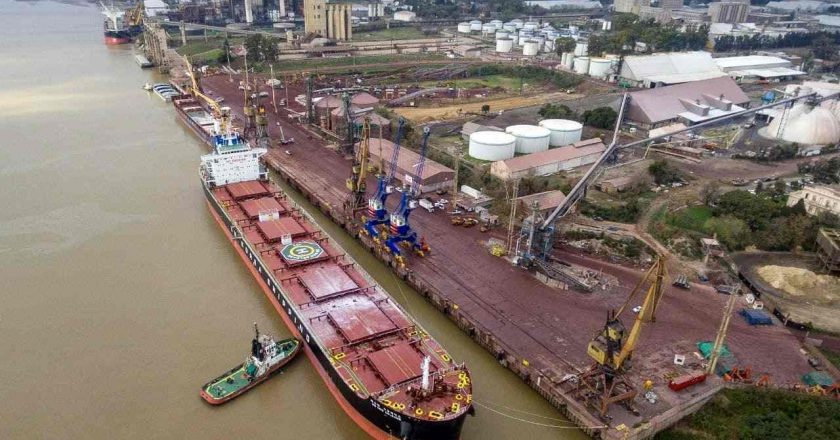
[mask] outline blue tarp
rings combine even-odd
[[[740,313],[746,320],[750,325],[771,325],[773,324],[771,316],[763,310],[751,309],[741,309]]]

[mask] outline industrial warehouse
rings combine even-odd
[[[11,41],[4,92],[15,102],[1,120],[13,173],[0,173],[11,208],[0,225],[9,312],[2,315],[5,343],[70,353],[56,365],[24,349],[0,368],[36,364],[12,383],[1,414],[3,438],[43,438],[58,432],[85,432],[87,437],[240,436],[310,438],[363,438],[416,440],[593,438],[603,439],[834,438],[840,401],[840,58],[836,7],[821,2],[715,3],[709,5],[621,0],[607,6],[589,0],[434,2],[286,0],[128,0],[126,4],[2,3],[0,17]],[[131,334],[133,349],[163,371],[102,349]],[[126,399],[163,382],[158,399]],[[116,183],[143,182],[122,191],[97,191]],[[79,329],[56,341],[55,327]],[[66,369],[82,373],[58,384]],[[38,185],[46,172],[56,185]]]

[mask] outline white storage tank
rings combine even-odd
[[[613,62],[612,60],[604,58],[593,58],[590,60],[588,74],[592,77],[603,79],[607,78],[611,73]]]
[[[479,20],[474,20],[469,22],[470,30],[473,31],[481,31],[482,29],[482,22]]]
[[[590,60],[588,57],[574,57],[573,68],[575,73],[582,74],[587,74],[588,72]]]
[[[502,38],[497,40],[496,41],[496,52],[501,53],[508,53],[512,51],[513,45],[513,41],[509,38]]]
[[[519,41],[519,39],[517,35],[515,34],[511,34],[509,38],[512,40],[513,44],[513,45],[517,45]]]
[[[539,122],[539,126],[546,128],[550,131],[550,139],[549,144],[553,147],[565,146],[581,140],[583,125],[576,121],[561,119],[547,119]]]
[[[515,153],[528,154],[547,150],[549,146],[551,132],[546,128],[533,125],[516,125],[507,127],[505,131],[516,138]]]
[[[496,161],[509,159],[514,157],[517,139],[512,135],[507,133],[494,131],[481,131],[470,134],[468,152],[470,156],[479,159],[489,161]]]
[[[510,22],[508,23],[503,24],[502,28],[507,31],[510,32],[515,32],[517,29],[517,27],[515,23]]]
[[[539,50],[539,45],[538,41],[534,40],[525,40],[523,47],[523,55],[528,56],[536,56]]]
[[[524,24],[523,20],[519,19],[514,19],[510,21],[516,26],[517,29],[521,29],[524,25]]]
[[[578,42],[575,47],[574,54],[577,57],[587,56],[588,54],[588,43],[586,42]]]
[[[464,33],[466,34],[470,33],[470,24],[467,22],[462,22],[457,25],[457,29],[458,33]]]
[[[498,39],[505,39],[510,37],[510,33],[506,31],[502,30],[495,32],[495,38]]]
[[[538,29],[539,27],[539,23],[535,22],[525,22],[522,27],[523,29],[527,30],[531,30],[533,31]]]
[[[500,20],[492,20],[488,23],[495,27],[496,30],[502,29],[503,25],[503,22]]]
[[[568,57],[564,63],[563,64],[567,69],[571,70],[573,69],[574,61],[575,58],[573,53],[567,53]]]
[[[482,26],[481,30],[483,35],[488,36],[488,35],[492,35],[495,33],[496,29],[493,25],[488,23],[483,25]]]

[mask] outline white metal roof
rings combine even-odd
[[[719,68],[712,58],[710,53],[703,51],[675,53],[667,53],[639,56],[626,56],[620,73],[622,77],[638,81],[648,80],[655,76],[662,78],[679,78],[679,75],[700,75],[702,79],[720,76],[711,74],[710,72],[721,72]]]
[[[798,70],[785,67],[774,67],[772,68],[749,69],[739,70],[734,70],[729,72],[730,76],[737,77],[749,77],[772,78],[806,75],[806,73]]]
[[[677,84],[703,80],[726,76],[727,74],[721,71],[705,71],[707,72],[684,73],[670,74],[656,75],[648,76],[646,79],[651,82],[655,83],[672,84]]]
[[[722,69],[736,69],[753,67],[757,66],[768,67],[787,67],[793,65],[790,61],[779,57],[759,55],[750,55],[748,56],[739,56],[719,58],[714,59],[715,63]]]

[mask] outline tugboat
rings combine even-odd
[[[300,341],[294,338],[286,339],[277,342],[269,335],[260,334],[256,323],[254,324],[255,336],[251,343],[251,352],[246,361],[207,383],[202,388],[200,395],[209,403],[213,405],[219,405],[235,398],[267,379],[275,372],[292,360],[299,353],[301,346]]]

